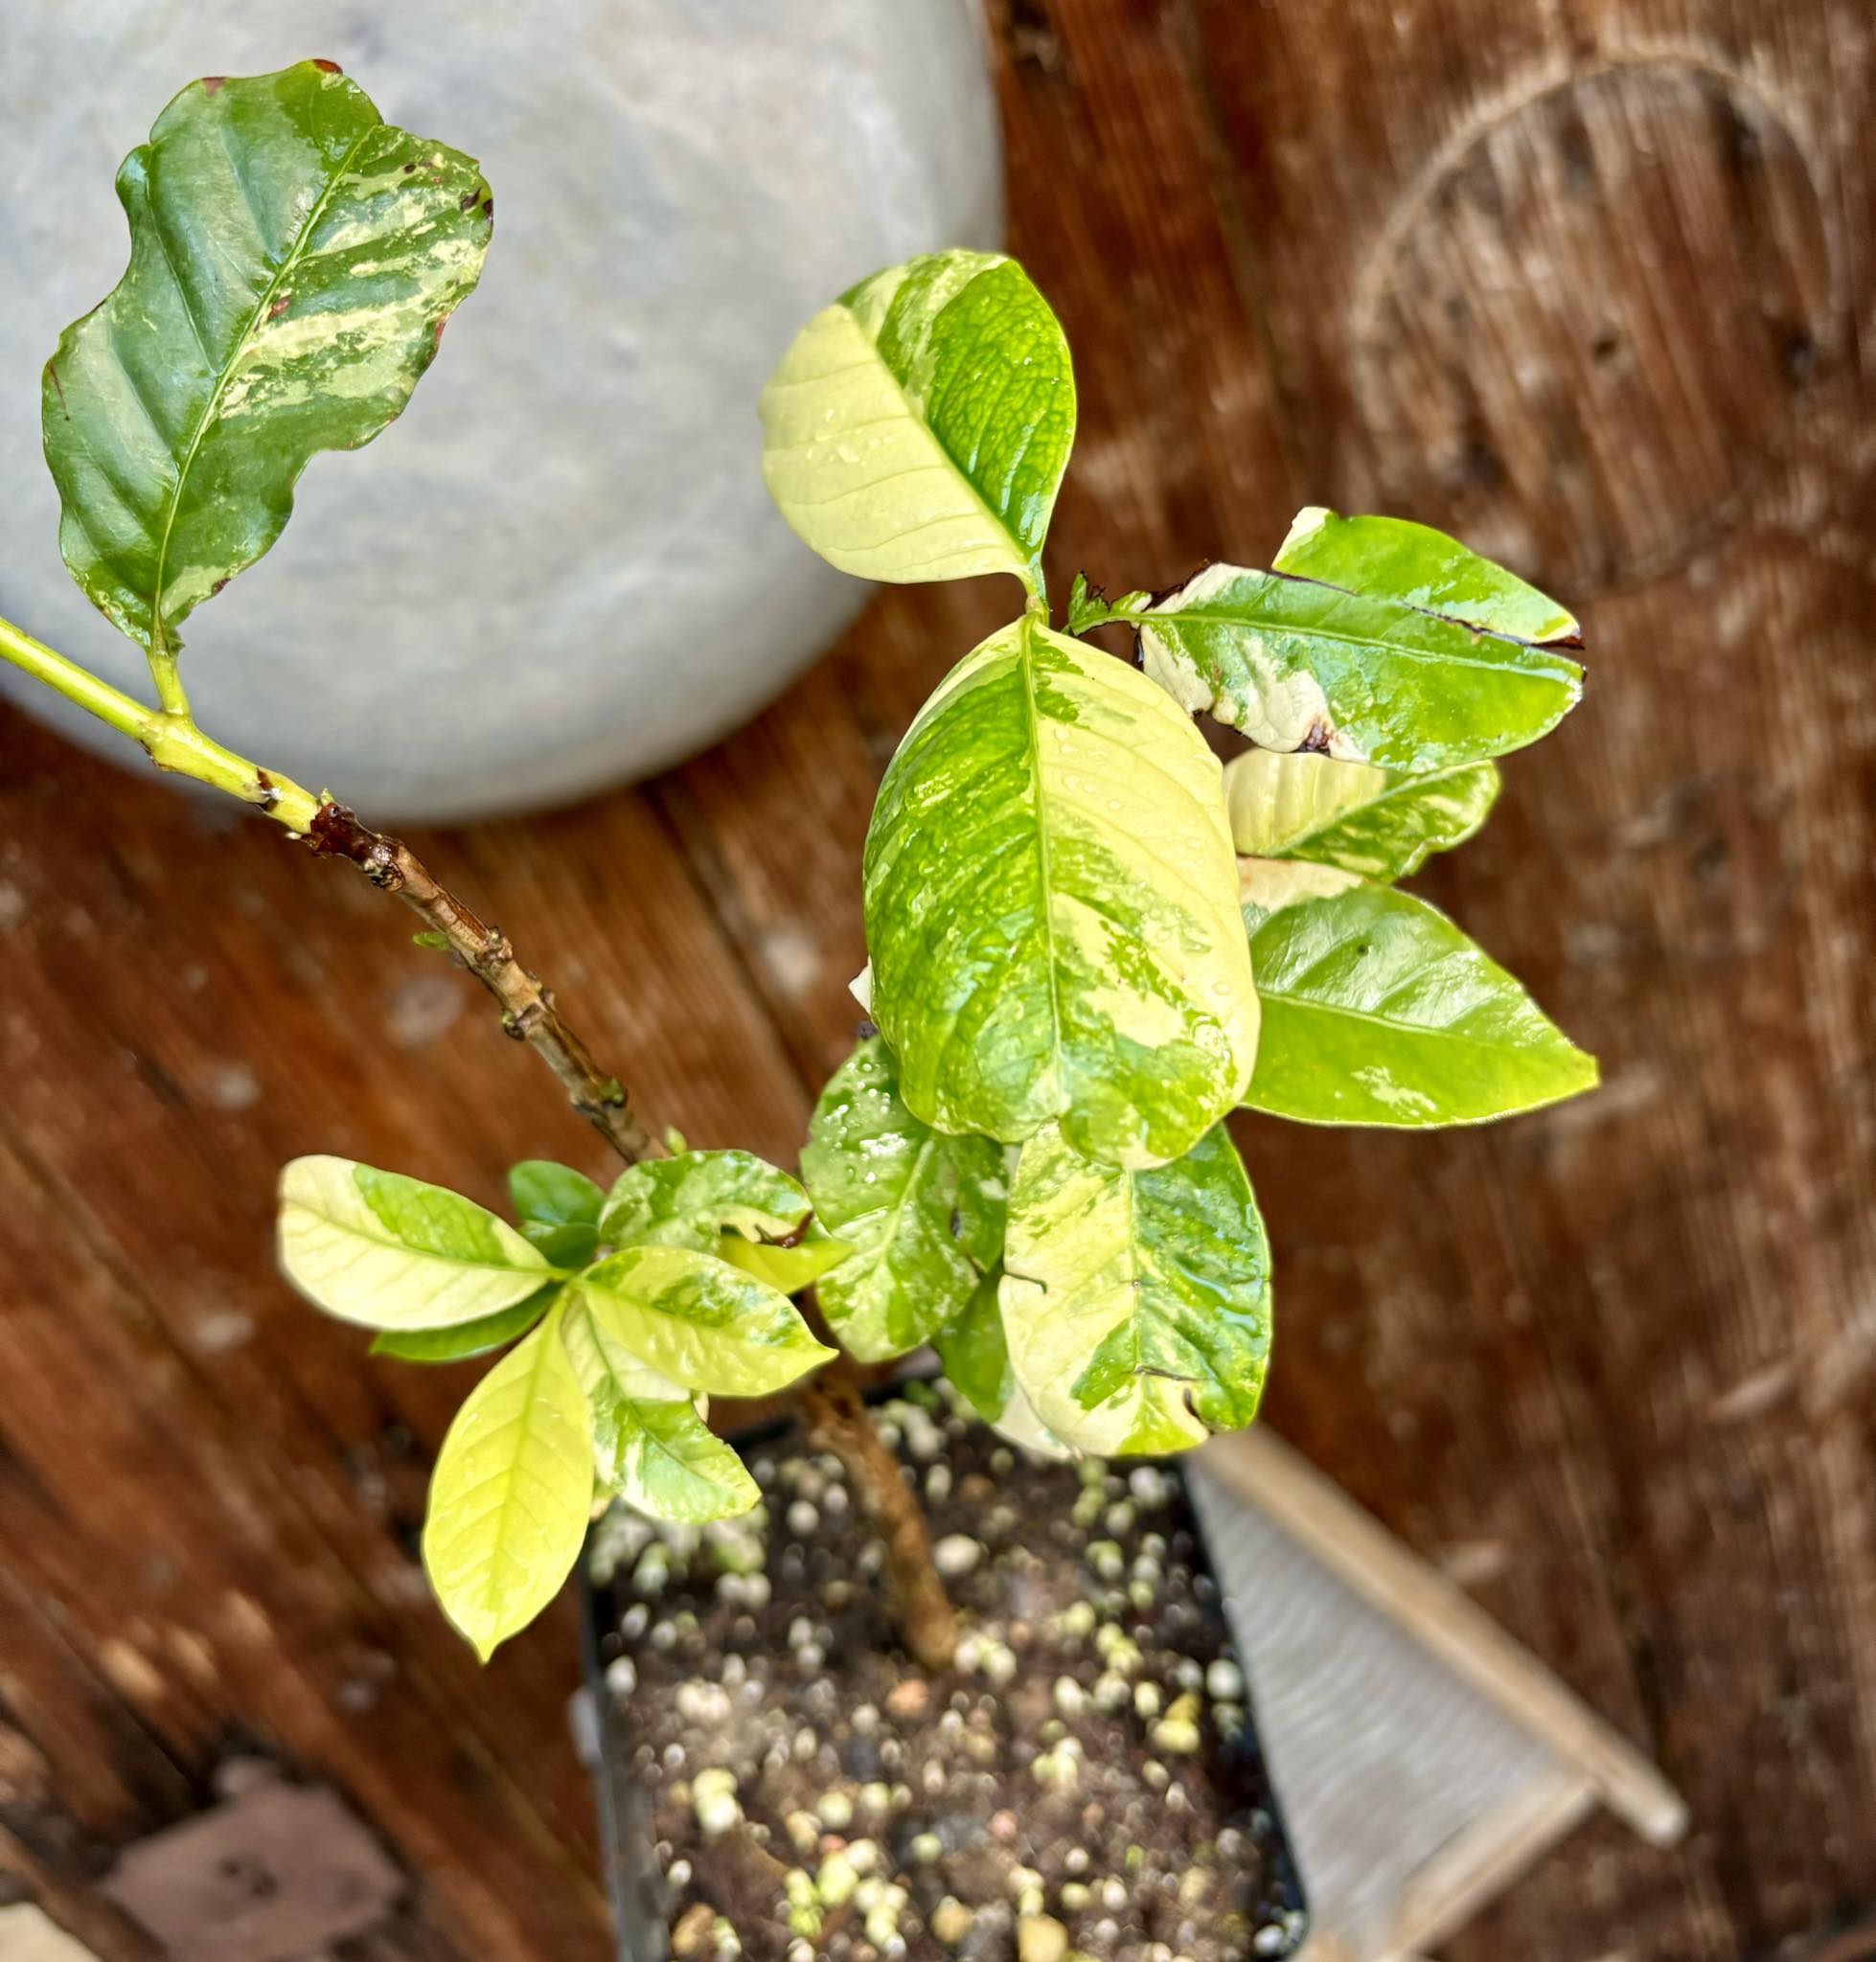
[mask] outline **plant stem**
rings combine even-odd
[[[321,800],[286,776],[265,770],[210,739],[193,723],[174,673],[173,655],[162,656],[166,671],[154,657],[150,666],[166,697],[164,706],[150,708],[0,618],[0,655],[142,746],[158,768],[183,775],[259,808],[291,833],[309,833]]]
[[[504,1032],[529,1044],[547,1062],[576,1109],[629,1165],[660,1152],[662,1149],[633,1114],[627,1092],[617,1078],[603,1074],[583,1041],[561,1015],[548,990],[518,960],[507,936],[482,920],[436,879],[403,842],[365,827],[350,810],[329,800],[319,806],[309,824],[309,842],[315,854],[342,856],[361,868],[374,884],[396,895],[416,911],[501,1006]]]
[[[922,1507],[904,1482],[897,1458],[881,1438],[863,1403],[858,1371],[843,1352],[835,1362],[793,1391],[812,1445],[837,1456],[885,1546],[890,1604],[908,1652],[923,1668],[948,1669],[954,1659],[958,1636],[956,1615],[935,1565]]]

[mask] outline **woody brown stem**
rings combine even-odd
[[[583,1040],[563,1018],[546,988],[519,962],[506,934],[487,924],[437,880],[402,841],[369,829],[347,808],[328,800],[319,806],[307,835],[314,853],[342,856],[360,867],[377,887],[397,895],[420,916],[501,1006],[504,1031],[530,1045],[550,1066],[573,1106],[629,1165],[661,1150],[634,1114],[619,1079],[603,1074]]]
[[[897,1457],[881,1438],[865,1406],[858,1371],[844,1354],[794,1392],[811,1444],[836,1456],[884,1544],[890,1605],[908,1653],[924,1668],[940,1671],[952,1665],[958,1639],[956,1614],[935,1566],[923,1510],[903,1477]]]

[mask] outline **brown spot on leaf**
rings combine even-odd
[[[339,64],[325,58],[314,58],[311,65],[322,73],[335,76],[342,75],[343,71]]]
[[[201,77],[201,84],[204,94],[212,97],[223,87],[227,80],[225,74]]]
[[[459,209],[467,213],[479,202],[480,194],[476,190],[471,190],[464,194],[459,201]]]
[[[434,326],[432,346],[434,352],[439,347],[450,316],[446,312],[437,320]]]
[[[284,293],[272,303],[268,309],[268,319],[276,319],[286,311],[291,303],[292,295]]]
[[[1328,755],[1330,748],[1332,732],[1326,722],[1318,717],[1311,724],[1297,747],[1302,752]]]

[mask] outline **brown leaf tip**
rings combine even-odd
[[[343,71],[339,64],[329,59],[315,57],[310,64],[323,75],[341,76]]]
[[[225,85],[227,79],[225,75],[203,76],[200,80],[200,85],[205,95],[213,97]]]

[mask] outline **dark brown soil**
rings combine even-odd
[[[766,1503],[750,1519],[681,1534],[614,1513],[595,1537],[608,1733],[624,1748],[628,1891],[629,1952],[690,1957],[836,1962],[1230,1962],[1290,1953],[1303,1922],[1276,1838],[1240,1675],[1180,1481],[1158,1467],[1044,1464],[1008,1447],[923,1385],[877,1416],[921,1491],[965,1631],[955,1670],[927,1677],[896,1647],[880,1580],[881,1551],[830,1458],[812,1455],[788,1434],[746,1452]]]

